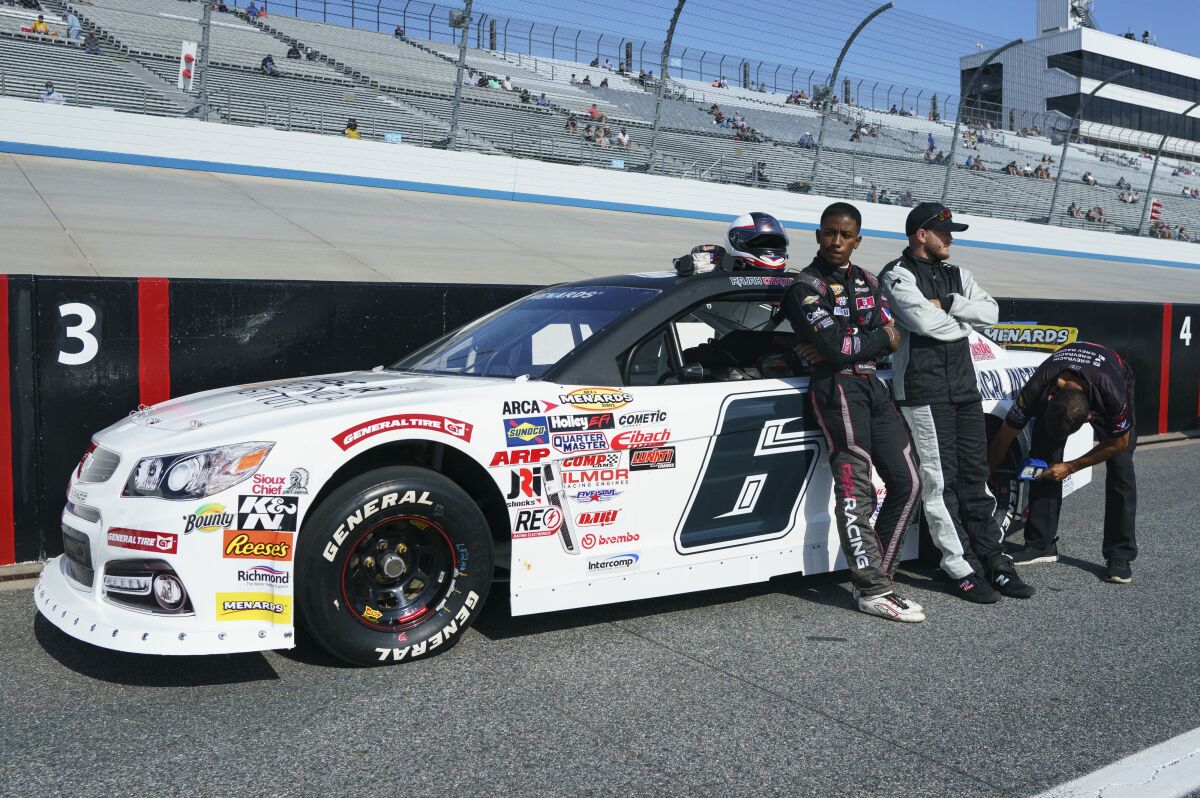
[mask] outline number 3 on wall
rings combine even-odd
[[[65,320],[73,316],[79,319],[79,324],[67,324],[66,333],[68,338],[78,339],[82,345],[79,352],[58,351],[58,362],[72,366],[82,365],[91,361],[98,354],[99,341],[91,331],[95,326],[97,319],[95,310],[86,303],[66,303],[59,306],[60,317]]]

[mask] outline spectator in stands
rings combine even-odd
[[[480,75],[475,83],[476,87],[481,88],[489,88],[489,81],[488,77],[484,75]]]
[[[612,71],[612,67],[610,59],[605,58],[603,65],[603,69],[608,71]]]
[[[601,123],[606,121],[606,117],[603,113],[599,111],[597,106],[594,102],[586,112],[592,121]]]
[[[935,149],[935,140],[931,131],[927,136],[927,150],[932,153]]]
[[[50,35],[50,30],[48,24],[44,19],[43,15],[39,14],[36,21],[32,24],[32,32],[45,35]]]
[[[84,54],[99,55],[101,52],[99,42],[94,33],[89,31],[84,38],[83,47]]]
[[[1090,171],[1085,171],[1082,177],[1082,182],[1087,185],[1092,186],[1096,186],[1098,181],[1095,178]]]
[[[535,104],[538,106],[546,107],[550,106],[550,102],[543,91],[536,100]]]
[[[985,165],[984,161],[981,156],[976,156],[974,165],[973,169],[980,172],[987,171]]]
[[[765,170],[766,168],[766,163],[762,161],[757,161],[752,172],[752,178],[755,183],[762,185],[768,184],[769,180]]]
[[[813,148],[814,144],[812,135],[810,131],[806,130],[801,136],[798,143],[801,148]]]
[[[599,88],[604,89],[609,89],[609,83],[607,77],[602,79]]]
[[[228,13],[229,9],[227,3],[223,0],[219,0],[215,5],[215,10],[221,13]]]
[[[871,184],[866,196],[866,201],[870,203],[876,203],[878,200],[878,190],[876,184]]]
[[[1186,227],[1181,224],[1178,229],[1178,240],[1186,242],[1191,242],[1191,237]]]
[[[252,0],[246,9],[246,13],[247,17],[252,19],[257,17],[259,13],[256,3]]]
[[[514,91],[513,85],[509,76],[505,76],[503,80],[500,83],[500,88],[506,91]]]
[[[945,165],[947,159],[943,151],[939,150],[933,160],[933,165]]]
[[[564,127],[565,131],[571,134],[575,134],[579,132],[577,124],[577,116],[572,112],[569,115]]]
[[[347,122],[344,129],[344,136],[351,139],[360,139],[361,135],[358,129],[358,124],[356,119],[350,118]]]
[[[586,75],[580,83],[580,85],[590,87],[593,85],[590,79],[590,75]]]
[[[289,48],[287,52],[286,57],[293,60],[300,60],[302,56],[298,46],[296,44],[292,44]]]
[[[306,48],[305,53],[306,60],[314,62],[318,60],[319,56],[317,52],[316,52],[310,48]]]
[[[405,39],[405,31],[403,27],[399,24],[395,26],[394,33],[394,38],[399,39]]]
[[[527,88],[522,88],[519,97],[520,102],[526,104],[532,103],[533,99],[531,94]]]
[[[622,126],[617,136],[617,143],[627,149],[633,149],[634,144],[625,127]]]
[[[65,97],[60,93],[56,89],[52,82],[47,81],[44,85],[44,89],[39,96],[40,102],[55,105],[65,105],[67,101]]]
[[[1004,169],[1005,173],[1011,176],[1019,176],[1019,171],[1017,166],[1015,160],[1012,160]]]
[[[886,189],[882,189],[879,193],[877,200],[879,204],[885,204],[890,205],[894,204],[893,198],[888,195]]]
[[[1094,206],[1087,214],[1087,218],[1088,220],[1098,224],[1106,224],[1108,221],[1101,206]]]
[[[592,124],[588,123],[585,127],[583,133],[583,137],[585,141],[589,142],[593,142],[595,134]]]
[[[594,142],[598,147],[605,148],[609,147],[608,128],[598,126],[595,131],[593,139]]]
[[[82,34],[82,30],[80,22],[77,16],[72,10],[68,10],[64,18],[67,24],[68,29],[67,38],[73,40],[78,40]]]
[[[898,112],[897,106],[894,104],[890,107],[889,113],[892,114],[897,114]]]
[[[975,166],[975,157],[969,154],[964,165],[967,170],[974,170]]]
[[[914,207],[914,197],[911,188],[907,188],[904,193],[897,200],[895,204],[904,207]]]
[[[486,80],[486,87],[495,90],[499,90],[501,87],[499,80],[493,76],[488,76]]]
[[[272,54],[267,54],[261,61],[261,72],[266,75],[273,77],[279,77],[281,73],[275,68]]]
[[[850,136],[849,141],[853,143],[861,143],[862,127],[856,127],[852,132]]]
[[[1080,207],[1073,201],[1068,208],[1068,215],[1073,218],[1080,219],[1084,218],[1084,215]]]
[[[1123,191],[1118,194],[1118,201],[1124,203],[1130,203],[1130,195],[1126,192]]]
[[[569,82],[572,85],[576,85],[578,82],[577,77],[575,73],[572,73]]]
[[[1120,190],[1129,190],[1131,186],[1126,179],[1122,176],[1120,176],[1116,184],[1116,188]]]

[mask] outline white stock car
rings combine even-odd
[[[436,654],[452,646],[477,616],[494,581],[508,582],[512,613],[521,615],[749,583],[796,571],[811,575],[844,567],[831,517],[831,485],[826,446],[807,405],[808,378],[789,349],[790,330],[777,305],[792,277],[717,272],[687,277],[664,273],[602,278],[541,290],[444,336],[388,368],[239,386],[180,397],[137,412],[97,434],[71,478],[62,520],[65,554],[48,561],[34,594],[38,610],[67,634],[105,648],[157,654],[229,653],[292,647],[297,621],[330,653],[356,664],[392,663]],[[1044,355],[1004,351],[981,336],[971,337],[979,383],[993,428],[1017,390]],[[998,503],[1005,526],[1022,508],[1015,477]],[[1008,457],[1010,475],[1028,443],[1022,436]],[[1090,446],[1086,434],[1069,442],[1072,453]],[[918,535],[910,534],[904,556],[915,556]],[[1081,472],[1067,491],[1091,477]]]

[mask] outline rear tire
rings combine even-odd
[[[465,491],[441,474],[416,467],[389,467],[362,474],[335,490],[303,523],[297,555],[297,603],[299,619],[322,647],[341,660],[358,665],[380,665],[435,656],[454,645],[481,610],[491,586],[494,558],[489,528],[482,513]]]
[[[1023,527],[1023,483],[1017,478],[1024,459],[1023,451],[1019,439],[1011,444],[996,472],[1000,490],[995,494],[996,506],[994,517],[1004,536],[1008,537]],[[989,416],[989,443],[999,429],[1000,424],[992,424]]]

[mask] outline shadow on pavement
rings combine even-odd
[[[206,686],[272,680],[278,680],[278,674],[261,653],[190,656],[162,656],[111,651],[77,640],[62,632],[38,613],[34,622],[34,636],[44,651],[65,668],[86,677],[115,684],[157,687],[179,687]]]
[[[1091,562],[1072,557],[1059,554],[1058,563],[1072,567],[1093,574],[1101,581],[1105,581],[1105,577],[1106,569],[1105,565]]]

